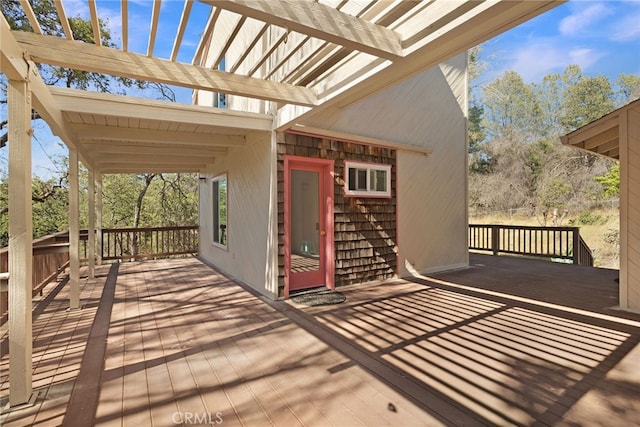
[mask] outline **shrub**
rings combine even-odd
[[[569,222],[572,226],[587,225],[604,225],[607,221],[606,217],[602,216],[603,215],[596,214],[590,211],[583,211],[578,217],[571,220]]]

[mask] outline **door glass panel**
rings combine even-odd
[[[290,235],[291,243],[291,273],[297,273],[320,270],[319,207],[319,173],[311,171],[291,170],[290,222],[291,226]]]

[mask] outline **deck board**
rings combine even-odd
[[[615,271],[552,264],[528,260],[472,255],[469,269],[377,284],[341,288],[347,302],[336,306],[306,307],[283,301],[269,302],[193,258],[120,264],[110,299],[107,285],[109,266],[99,266],[97,279],[82,279],[82,310],[68,311],[68,287],[62,287],[46,306],[38,308],[34,326],[34,385],[39,397],[33,407],[1,414],[2,425],[72,425],[83,416],[78,408],[94,405],[88,422],[97,425],[171,425],[184,416],[207,417],[224,425],[324,426],[417,425],[520,425],[633,424],[640,412],[640,316],[615,310]],[[7,356],[2,354],[0,384],[4,403],[7,394]]]

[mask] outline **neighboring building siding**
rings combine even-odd
[[[285,134],[278,146],[278,190],[279,210],[278,214],[279,254],[279,294],[283,295],[284,287],[284,155],[291,155],[334,160],[335,181],[334,185],[335,259],[335,285],[339,286],[391,278],[396,274],[397,259],[396,226],[396,185],[395,181],[396,155],[395,150],[352,143],[290,134]],[[392,198],[344,197],[344,164],[345,160],[392,165],[391,184]]]
[[[627,267],[627,281],[626,285],[627,291],[628,307],[635,310],[640,310],[640,108],[634,108],[627,111],[627,137],[626,141],[627,149],[627,171],[628,177],[626,190],[628,203],[627,212],[627,245],[626,249],[627,257],[626,261]],[[619,138],[625,138],[621,134]]]

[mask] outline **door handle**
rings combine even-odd
[[[327,232],[326,234],[326,231],[322,230],[324,231],[320,231],[320,235],[322,236],[326,236]]]

